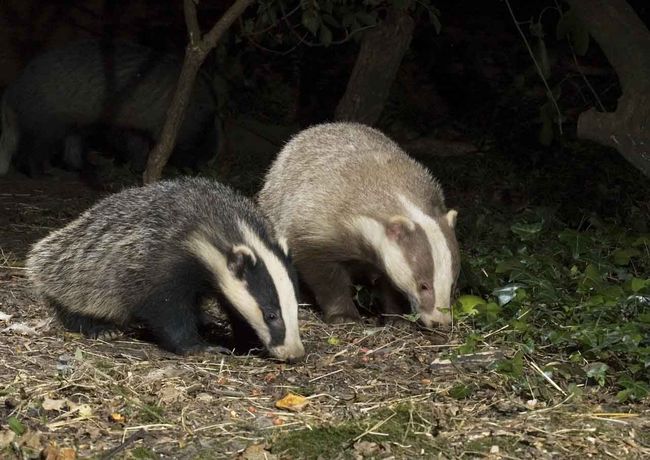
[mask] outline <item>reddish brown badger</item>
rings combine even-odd
[[[286,237],[298,270],[311,289],[328,323],[359,319],[359,314],[353,303],[350,288],[353,276],[360,272],[366,275],[380,274],[380,303],[384,314],[404,313],[403,303],[397,293],[401,293],[426,326],[436,323],[447,324],[451,322],[450,306],[453,289],[459,270],[459,252],[454,230],[457,211],[446,209],[440,185],[425,168],[403,152],[397,144],[375,129],[355,123],[333,123],[319,125],[302,131],[285,146],[269,171],[258,201],[262,210],[272,222],[278,234]]]

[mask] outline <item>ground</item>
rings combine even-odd
[[[37,181],[11,176],[0,181],[0,401],[0,454],[7,458],[172,458],[583,458],[647,458],[650,453],[650,409],[646,399],[621,401],[613,387],[593,385],[586,376],[573,390],[559,373],[547,372],[548,366],[569,364],[568,356],[561,351],[542,347],[517,358],[519,344],[503,341],[494,347],[490,339],[503,333],[503,328],[480,333],[479,346],[468,352],[469,323],[463,323],[447,334],[422,330],[410,325],[380,327],[369,317],[364,325],[325,325],[313,308],[300,309],[301,334],[308,354],[304,363],[284,364],[257,357],[206,353],[181,358],[125,335],[109,340],[91,340],[64,331],[44,305],[32,295],[22,267],[29,244],[70,220],[103,194],[86,188],[73,174]],[[503,369],[503,364],[522,367],[518,381]]]

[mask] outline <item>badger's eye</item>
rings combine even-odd
[[[420,290],[423,291],[427,291],[431,290],[431,285],[428,283],[424,282],[420,284]]]
[[[278,319],[278,315],[276,313],[272,312],[269,312],[265,314],[265,318],[267,322],[271,322],[276,320]]]

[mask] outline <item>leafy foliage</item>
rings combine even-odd
[[[572,161],[560,161],[531,171],[515,170],[492,157],[494,177],[506,188],[528,190],[527,203],[516,212],[488,202],[464,216],[461,209],[461,241],[465,251],[463,291],[454,308],[455,316],[473,329],[460,353],[474,352],[483,342],[516,351],[515,356],[497,363],[496,370],[516,380],[522,377],[522,365],[530,358],[548,352],[563,359],[542,369],[547,376],[564,379],[567,384],[608,386],[615,385],[619,401],[639,400],[648,396],[650,376],[650,234],[647,230],[650,216],[638,214],[637,209],[646,205],[650,190],[627,166],[606,155],[595,159],[595,151],[583,155],[578,152]],[[583,194],[572,194],[573,188],[562,189],[564,179],[581,182],[581,174],[591,175],[590,188],[583,187]],[[609,175],[576,164],[592,156],[588,163],[600,161],[603,171],[609,169]],[[624,198],[615,206],[598,209],[597,202],[608,202],[616,192]],[[541,183],[544,176],[554,177],[556,189],[549,193]],[[500,187],[489,177],[467,179],[483,181],[487,189]],[[619,184],[619,192],[615,191],[614,183]]]
[[[327,46],[343,43],[359,37],[359,32],[375,27],[390,9],[405,10],[415,16],[427,16],[438,32],[440,31],[439,11],[432,5],[430,0],[367,0],[360,2],[349,0],[333,0],[317,1],[313,0],[288,2],[272,0],[259,2],[257,14],[244,22],[243,35],[250,37],[263,34],[275,41],[277,45],[298,43],[310,46]]]

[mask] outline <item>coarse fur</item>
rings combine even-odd
[[[73,42],[64,46],[48,50],[31,60],[18,77],[4,92],[2,107],[2,137],[0,141],[0,175],[5,174],[13,156],[19,170],[33,176],[45,172],[53,158],[62,153],[67,167],[78,168],[83,166],[84,138],[95,131],[95,126],[101,126],[100,133],[108,127],[116,131],[124,129],[126,133],[138,132],[152,144],[159,138],[181,69],[182,61],[177,56],[160,53],[146,47],[125,41],[104,41],[88,39]],[[200,73],[194,86],[183,122],[179,129],[176,147],[170,161],[177,165],[194,167],[212,157],[217,146],[216,103],[212,86]],[[133,157],[138,165],[143,164],[141,151],[125,151],[122,156]],[[73,142],[65,142],[68,136],[77,137]]]
[[[27,259],[27,273],[37,291],[54,309],[66,328],[94,336],[107,329],[142,324],[164,348],[177,353],[186,353],[203,346],[201,302],[207,297],[215,297],[229,316],[236,341],[249,341],[252,329],[273,356],[282,359],[297,359],[305,353],[298,332],[296,278],[289,257],[269,231],[269,225],[250,200],[218,182],[199,178],[186,178],[127,189],[103,199],[65,227],[52,233],[34,245]]]
[[[271,221],[277,233],[287,238],[298,270],[323,310],[326,321],[335,322],[360,319],[349,289],[353,279],[359,273],[375,281],[379,294],[382,311],[385,315],[403,314],[405,300],[427,327],[435,323],[448,324],[451,320],[450,305],[453,288],[459,269],[459,253],[454,231],[456,212],[446,210],[442,189],[427,169],[410,157],[394,142],[377,130],[364,125],[352,123],[327,123],[306,129],[291,139],[280,153],[267,174],[264,186],[258,197],[262,210]]]

